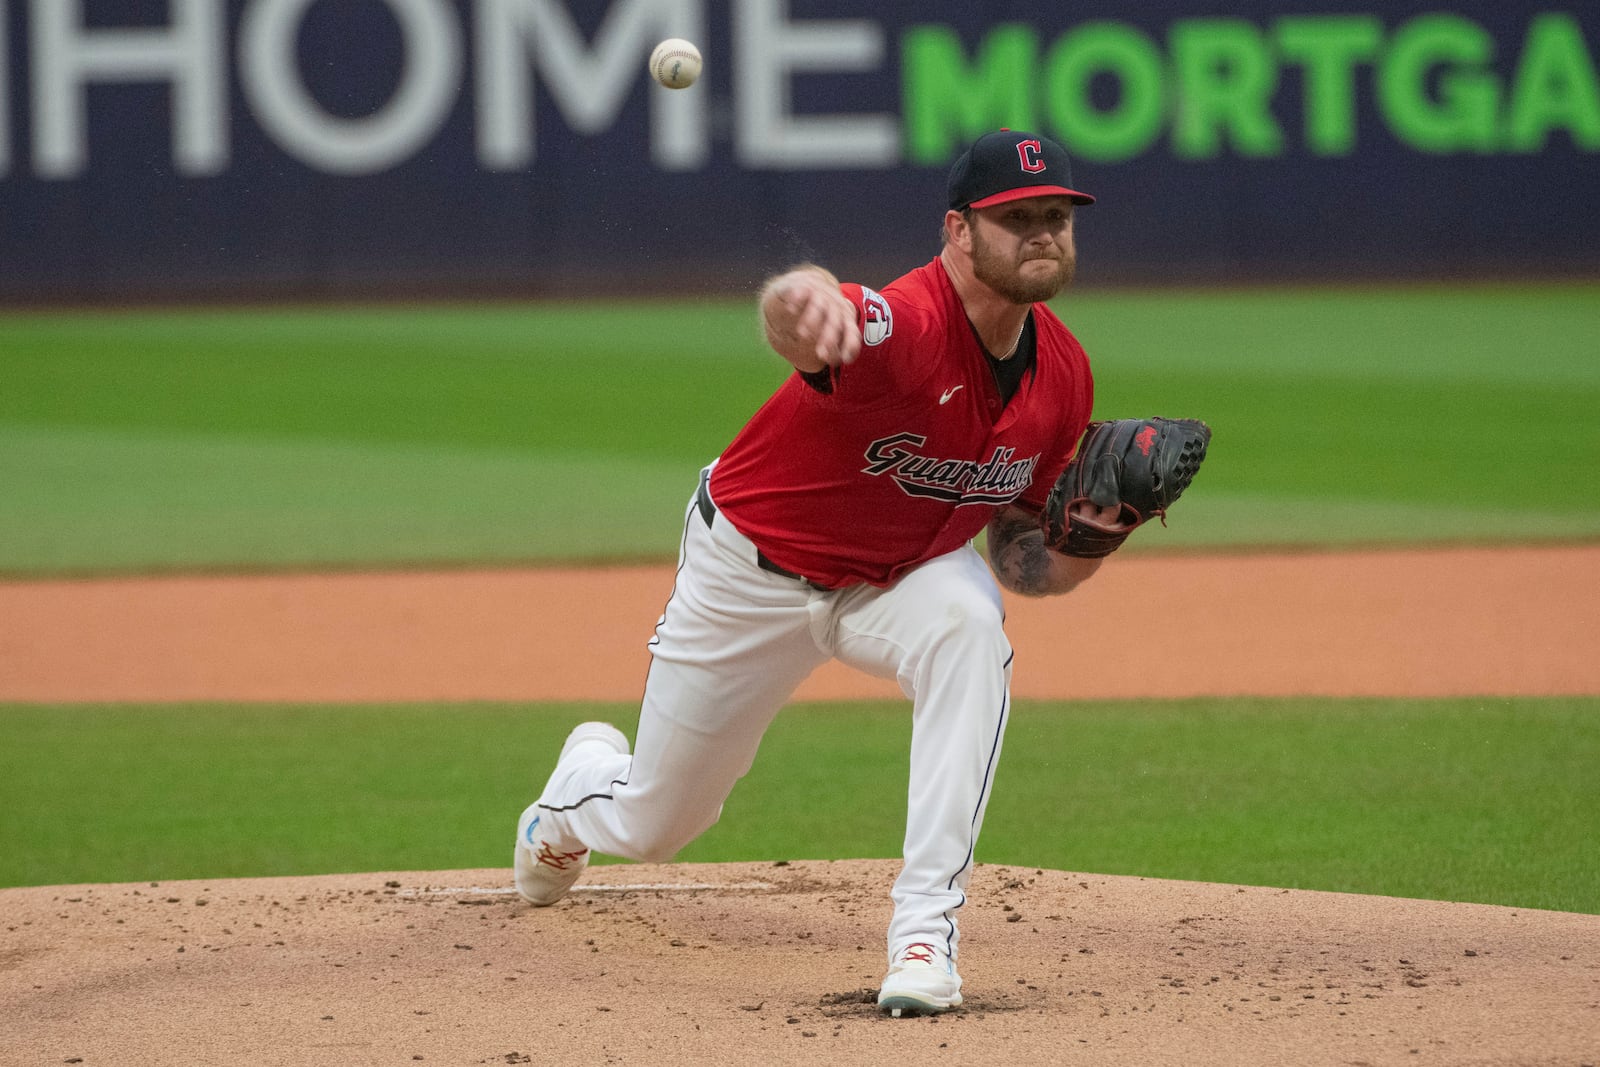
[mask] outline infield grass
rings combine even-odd
[[[785,365],[761,344],[751,299],[665,303],[103,311],[0,314],[0,574],[461,564],[672,557],[678,520],[696,474],[785,376]],[[1600,537],[1600,419],[1600,284],[1421,286],[1399,289],[1072,293],[1056,307],[1084,341],[1097,372],[1097,415],[1194,415],[1210,421],[1216,434],[1206,468],[1165,528],[1132,539],[1133,553],[1193,547],[1567,539]]]
[[[1600,792],[1592,784],[1600,758],[1600,699],[1432,700],[1227,700],[1136,703],[1018,703],[977,856],[982,863],[1478,902],[1600,913]],[[631,734],[637,712],[630,705],[3,706],[0,716],[0,886],[507,866],[514,819],[541,787],[564,735],[579,720],[609,716]],[[803,705],[784,712],[770,731],[751,774],[734,789],[721,822],[678,857],[693,862],[898,856],[903,828],[909,713],[900,704]]]

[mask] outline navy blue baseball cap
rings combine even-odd
[[[949,175],[947,189],[950,209],[981,208],[1031,197],[1056,195],[1070,197],[1075,204],[1093,204],[1096,197],[1073,189],[1070,162],[1064,149],[1052,140],[1033,133],[1002,129],[980,137],[954,163]]]

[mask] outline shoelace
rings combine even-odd
[[[582,859],[586,854],[588,850],[584,849],[568,853],[561,853],[555,851],[545,842],[536,856],[536,862],[549,866],[557,870],[566,871],[569,864]]]
[[[936,950],[934,946],[924,943],[913,943],[903,952],[901,958],[902,963],[915,961],[932,965],[934,963]]]

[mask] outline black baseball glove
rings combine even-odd
[[[1152,418],[1091,422],[1073,458],[1053,486],[1040,520],[1049,546],[1062,554],[1086,558],[1101,558],[1116,550],[1133,530],[1155,516],[1165,524],[1165,512],[1191,483],[1205,456],[1211,429],[1200,420]],[[1074,513],[1076,505],[1086,500],[1099,508],[1120,507],[1119,520],[1114,526]]]

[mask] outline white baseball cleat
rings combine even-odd
[[[552,847],[541,831],[542,811],[537,802],[524,810],[518,823],[513,866],[515,888],[524,899],[537,906],[546,906],[556,903],[571,889],[588,863],[590,850],[563,851]],[[629,747],[626,737],[609,723],[587,722],[573,728],[561,750],[557,765],[570,759],[585,759],[597,754],[628,754]]]
[[[899,953],[882,984],[877,1002],[880,1009],[897,1018],[903,1015],[927,1015],[945,1012],[962,1004],[961,979],[949,954],[938,946],[927,943],[912,943]]]

